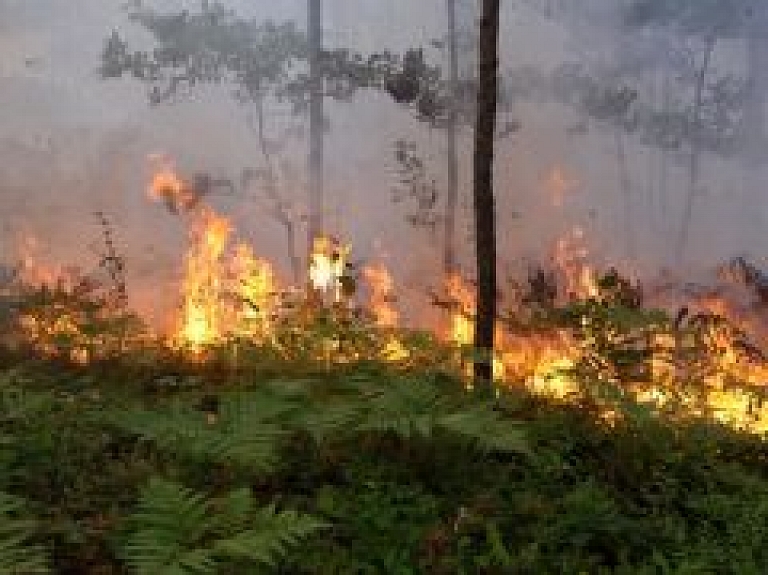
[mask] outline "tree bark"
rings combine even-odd
[[[308,183],[309,198],[308,203],[309,210],[308,219],[308,257],[312,250],[314,239],[323,234],[324,178],[324,105],[323,83],[320,62],[323,41],[322,20],[322,0],[308,0],[308,33],[309,55],[310,91],[309,113],[310,133]]]
[[[493,356],[496,307],[496,261],[495,206],[493,179],[494,143],[498,97],[498,52],[500,17],[500,0],[482,0],[482,12],[479,43],[479,78],[475,135],[474,180],[474,203],[476,246],[477,288],[477,306],[474,341],[475,347],[482,355],[474,364],[474,378],[480,382],[491,382],[493,374]]]
[[[444,233],[444,257],[443,266],[446,276],[453,274],[457,271],[457,262],[455,237],[458,197],[459,193],[458,152],[457,140],[458,132],[457,88],[458,82],[458,61],[456,0],[447,0],[448,26],[450,95],[448,129],[448,177],[445,210]]]

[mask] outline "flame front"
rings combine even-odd
[[[623,385],[640,400],[662,407],[677,396],[688,414],[708,415],[725,424],[763,433],[768,432],[768,410],[754,396],[768,383],[768,362],[757,350],[766,346],[764,318],[747,303],[731,300],[718,291],[689,299],[691,325],[654,324],[648,327],[626,328],[633,333],[630,344],[623,340],[623,328],[602,322],[599,305],[613,306],[609,292],[601,291],[597,274],[590,264],[583,230],[576,228],[556,242],[553,257],[560,288],[555,306],[572,307],[574,300],[597,300],[597,316],[585,311],[580,327],[570,320],[564,326],[497,321],[494,342],[493,377],[502,385],[524,385],[534,392],[564,399],[581,390],[578,382],[586,369],[599,380]],[[164,203],[187,222],[189,243],[180,284],[181,303],[174,331],[167,340],[174,345],[201,351],[208,346],[242,340],[271,344],[284,351],[281,326],[322,340],[317,357],[336,362],[354,361],[371,355],[391,362],[422,361],[418,350],[404,345],[404,333],[399,330],[400,315],[395,306],[395,285],[388,268],[378,263],[363,268],[362,276],[369,288],[367,305],[374,324],[366,326],[375,334],[375,351],[371,352],[370,339],[365,339],[366,348],[350,346],[335,334],[312,334],[313,322],[303,322],[303,313],[314,317],[318,302],[332,313],[321,315],[346,321],[359,317],[345,300],[347,262],[350,248],[327,236],[315,238],[308,268],[308,305],[291,306],[282,297],[271,263],[257,257],[248,243],[233,243],[233,223],[202,201],[201,196],[167,164],[160,167],[152,180],[147,196]],[[23,285],[40,286],[43,304],[21,314],[18,323],[24,341],[44,356],[65,357],[86,364],[127,348],[123,341],[111,342],[108,336],[92,333],[93,315],[83,311],[82,303],[94,295],[91,279],[65,267],[44,265],[40,240],[26,235],[18,246],[20,259],[19,280]],[[449,321],[442,331],[443,339],[457,347],[473,345],[476,308],[474,287],[457,273],[444,279],[444,292],[448,295]],[[626,370],[606,359],[605,346],[637,345],[643,346],[640,370]],[[472,360],[460,365],[471,376]],[[616,412],[608,409],[603,420],[610,422]],[[287,316],[286,309],[297,309],[296,318]],[[696,391],[686,390],[684,383],[693,382]]]

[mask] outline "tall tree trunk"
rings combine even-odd
[[[456,0],[446,0],[446,4],[448,16],[448,42],[449,46],[450,94],[448,132],[448,176],[444,228],[444,259],[443,263],[444,273],[448,275],[455,273],[457,269],[456,243],[455,236],[459,190],[458,149],[457,143],[458,129],[457,90],[459,73],[458,68],[457,22]]]
[[[658,216],[662,242],[666,243],[669,239],[669,223],[668,219],[669,207],[669,156],[670,152],[666,146],[660,150],[660,166],[658,191],[659,197],[659,211]],[[670,73],[668,70],[664,70],[663,85],[663,111],[670,114],[672,105],[672,89]]]
[[[496,261],[495,206],[493,180],[494,142],[498,96],[498,73],[500,10],[500,0],[482,0],[479,46],[479,79],[475,136],[474,181],[474,203],[476,246],[477,288],[477,311],[474,345],[484,356],[474,363],[474,374],[477,381],[491,382],[493,375],[493,356],[496,307]]]
[[[308,0],[308,28],[310,83],[310,93],[309,114],[310,132],[308,200],[309,213],[308,218],[308,254],[311,254],[314,239],[323,234],[324,181],[324,104],[323,83],[320,62],[323,41],[322,22],[322,0]]]
[[[302,276],[301,267],[301,262],[296,243],[296,227],[294,217],[279,189],[280,185],[280,180],[269,146],[265,132],[265,126],[266,120],[264,110],[264,97],[260,96],[256,103],[257,118],[255,127],[249,114],[248,125],[257,136],[267,172],[267,178],[265,190],[267,195],[274,205],[274,216],[285,229],[292,275],[295,285],[299,285]]]
[[[689,184],[675,257],[677,265],[682,265],[690,236],[690,229],[692,224],[694,204],[699,193],[701,147],[699,143],[702,122],[701,113],[706,79],[717,38],[713,36],[706,40],[704,59],[701,67],[697,74],[695,89],[691,139],[691,150],[689,160]]]

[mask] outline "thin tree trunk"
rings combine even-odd
[[[691,141],[691,151],[689,161],[689,184],[676,253],[676,265],[682,265],[689,240],[693,214],[694,203],[699,192],[698,188],[699,184],[701,148],[699,142],[701,127],[701,110],[703,103],[703,95],[706,78],[716,41],[715,37],[711,37],[707,41],[702,67],[698,72],[696,81],[695,92]]]
[[[659,156],[656,149],[650,142],[647,147],[647,192],[646,204],[647,208],[644,217],[648,224],[648,226],[653,238],[658,237],[659,228],[656,216],[658,203],[658,191],[657,187],[658,179]],[[659,74],[655,70],[650,79],[650,93],[651,104],[654,109],[658,109],[659,103]]]
[[[265,133],[264,100],[261,96],[256,103],[257,109],[257,123],[255,127],[251,125],[252,130],[256,132],[268,174],[267,179],[266,192],[270,199],[275,204],[274,214],[276,218],[286,231],[286,240],[289,246],[289,255],[292,275],[296,286],[301,280],[301,272],[300,259],[296,247],[296,225],[292,214],[285,209],[285,203],[278,190],[279,180],[275,166],[269,148]]]
[[[311,254],[314,239],[323,234],[324,178],[324,104],[323,83],[320,62],[323,41],[322,24],[322,0],[308,0],[308,34],[309,48],[310,86],[309,120],[310,126],[309,175],[308,255]]]
[[[457,261],[455,236],[458,198],[459,193],[458,152],[457,140],[458,132],[457,90],[458,78],[458,61],[456,0],[447,0],[449,46],[450,92],[448,133],[448,176],[444,228],[444,274],[449,275],[455,273],[457,269]]]
[[[474,363],[475,380],[485,382],[492,382],[493,364],[494,333],[496,310],[496,262],[495,207],[493,180],[494,143],[498,95],[498,52],[500,17],[500,0],[482,0],[482,12],[479,45],[479,80],[475,137],[474,180],[474,198],[477,280],[477,314],[474,345],[484,356]]]
[[[626,236],[626,244],[627,256],[633,262],[636,254],[636,240],[634,228],[632,194],[632,184],[628,164],[625,146],[624,137],[621,126],[617,126],[615,133],[616,154],[619,180],[620,187],[622,192],[624,212],[624,229]]]
[[[661,238],[663,242],[667,241],[669,233],[669,224],[667,219],[669,211],[668,199],[669,179],[669,151],[665,146],[661,151],[658,195],[659,193],[659,210],[658,215],[661,233]],[[663,81],[663,111],[668,114],[671,110],[671,80],[669,71],[665,70]]]

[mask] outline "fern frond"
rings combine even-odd
[[[365,417],[368,408],[360,398],[336,399],[330,403],[316,405],[302,417],[301,421],[297,423],[319,442],[335,436],[346,433],[353,433],[358,429]]]
[[[462,405],[462,401],[454,401],[435,383],[426,378],[397,377],[385,379],[359,378],[347,383],[356,392],[349,398],[336,400],[329,406],[321,406],[305,422],[309,431],[318,438],[341,432],[358,432],[362,431],[393,432],[405,440],[414,437],[431,438],[437,429],[465,438],[479,449],[489,452],[525,453],[529,451],[525,436],[518,423],[505,418],[488,403]]]
[[[202,575],[216,573],[216,565],[210,550],[199,549],[210,525],[209,503],[200,495],[179,485],[153,478],[142,492],[138,509],[131,517],[130,522],[133,532],[124,547],[124,554],[129,565],[140,575]]]
[[[242,531],[248,528],[254,503],[250,490],[245,488],[232,491],[212,504],[212,509],[213,517],[211,525],[211,530],[215,535],[225,538]]]
[[[429,437],[432,433],[437,417],[446,407],[445,402],[436,386],[430,382],[419,378],[394,378],[382,385],[367,402],[366,416],[359,429],[369,431],[391,431],[404,438],[415,436]]]
[[[305,540],[319,531],[328,528],[328,524],[310,516],[301,515],[294,511],[288,511],[276,512],[274,505],[270,505],[266,508],[260,509],[256,514],[254,525],[250,530],[238,534],[230,538],[218,541],[215,546],[216,552],[224,556],[240,559],[245,559],[271,567],[276,567],[279,560],[287,555],[291,549],[297,547]]]
[[[142,492],[138,509],[129,519],[130,533],[121,549],[127,562],[138,575],[208,575],[217,573],[232,560],[274,567],[290,550],[327,525],[317,519],[291,511],[275,512],[274,506],[256,510],[251,493],[246,489],[236,490],[219,499],[210,500],[178,484],[154,478]]]
[[[440,428],[470,441],[477,447],[485,451],[501,453],[530,453],[530,449],[524,432],[518,422],[503,418],[501,414],[493,410],[493,406],[489,403],[471,406],[440,416],[435,425]]]
[[[36,522],[18,517],[24,507],[24,501],[5,493],[0,493],[0,573],[23,575],[34,575],[50,573],[47,556],[43,548],[29,543],[30,538],[34,536],[36,528]]]
[[[255,396],[235,397],[222,402],[220,413],[215,422],[209,422],[202,412],[178,404],[166,412],[139,410],[115,413],[109,419],[114,425],[128,432],[155,442],[159,447],[202,461],[215,461],[232,463],[260,471],[271,471],[277,460],[276,445],[286,431],[275,422],[285,411],[277,410],[272,406],[263,406]]]

